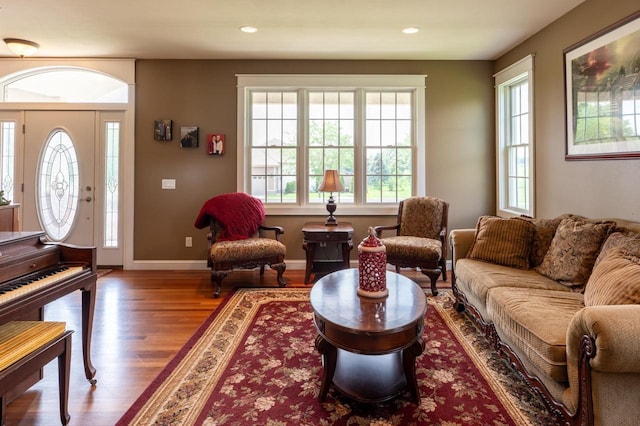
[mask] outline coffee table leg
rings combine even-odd
[[[419,337],[414,343],[403,351],[403,367],[408,387],[411,393],[413,402],[418,405],[420,404],[420,397],[417,380],[415,366],[417,357],[423,353],[425,346],[423,340]]]
[[[322,356],[324,365],[320,391],[318,396],[319,402],[325,402],[329,388],[332,382],[336,367],[337,353],[337,349],[319,335],[316,336],[315,343],[316,348]]]

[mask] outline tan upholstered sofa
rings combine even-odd
[[[639,425],[640,416],[640,223],[616,219],[591,220],[571,215],[563,215],[553,219],[545,219],[481,217],[475,229],[459,229],[450,232],[453,268],[452,285],[459,311],[466,309],[483,329],[498,351],[519,370],[524,380],[542,397],[549,408],[558,414],[564,424]]]

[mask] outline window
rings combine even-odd
[[[79,169],[76,150],[68,133],[62,129],[58,129],[50,135],[48,140],[45,144],[39,166],[37,187],[38,217],[49,238],[55,241],[62,241],[68,235],[75,220],[78,208],[80,188],[79,183]]]
[[[17,75],[0,82],[0,102],[36,102],[73,103],[128,103],[128,85],[124,82],[101,73],[85,69],[70,67],[45,67]]]
[[[326,169],[338,169],[345,190],[338,194],[333,194],[343,213],[362,214],[397,212],[397,202],[410,196],[424,194],[424,76],[355,76],[271,75],[259,76],[239,75],[238,79],[239,119],[238,189],[262,199],[269,213],[278,214],[294,213],[289,206],[296,205],[295,214],[318,213],[329,195],[317,191]]]
[[[105,163],[104,167],[105,171],[104,200],[103,199],[104,206],[103,248],[115,248],[119,247],[119,226],[120,208],[119,204],[120,180],[120,123],[116,121],[107,121],[104,123],[105,139]]]
[[[15,121],[0,121],[0,190],[4,191],[4,198],[10,201],[16,200],[14,192],[15,175],[15,171],[16,127]]]
[[[533,57],[529,56],[496,75],[497,133],[497,167],[498,201],[497,210],[499,215],[507,216],[525,214],[534,217],[534,159],[533,150],[534,146],[533,131]]]

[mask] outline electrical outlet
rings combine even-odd
[[[185,237],[185,247],[192,247],[192,237]]]

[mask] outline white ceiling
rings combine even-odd
[[[421,60],[495,59],[584,1],[578,0],[241,0],[0,0],[0,38],[23,38],[39,43],[38,57],[111,57],[153,59],[366,59]],[[246,25],[257,27],[259,31],[253,34],[241,33],[238,28]],[[407,35],[400,31],[409,26],[421,28],[417,34]],[[0,42],[0,57],[10,57],[14,55]]]

